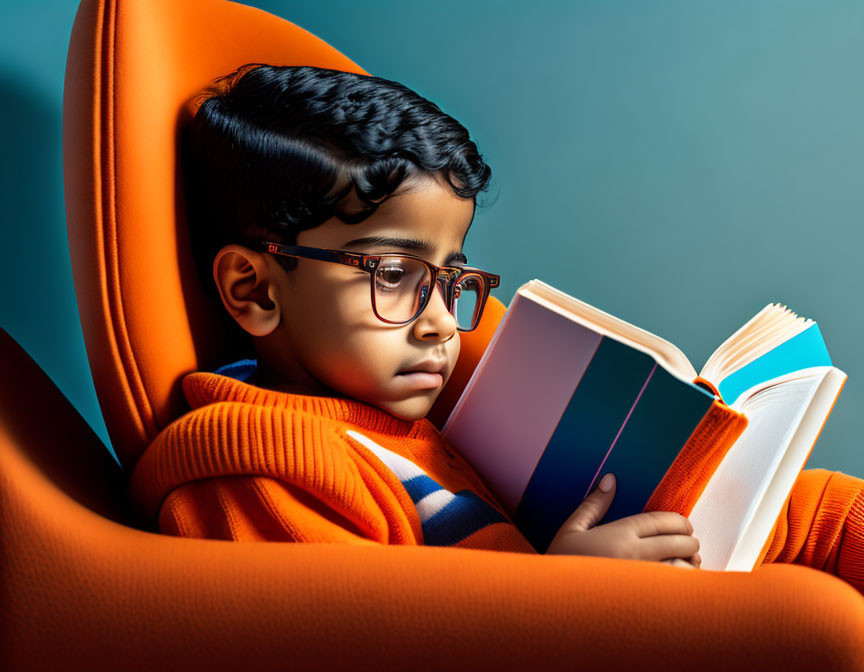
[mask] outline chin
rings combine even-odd
[[[426,416],[434,403],[435,399],[421,398],[415,398],[393,402],[384,402],[377,404],[379,408],[402,420],[411,421],[420,420]]]

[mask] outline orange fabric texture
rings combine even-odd
[[[808,469],[800,473],[776,523],[773,536],[762,563],[795,563],[822,570],[841,577],[864,595],[864,480],[841,472],[822,469]]]
[[[516,552],[535,553],[464,459],[452,451],[443,436],[426,418],[411,423],[360,401],[291,394],[261,388],[224,375],[198,371],[183,378],[183,388],[192,410],[166,428],[147,449],[129,478],[131,503],[143,519],[167,534],[246,541],[359,542],[405,545],[440,545]]]
[[[644,511],[673,511],[688,517],[708,482],[727,453],[746,427],[748,422],[745,415],[732,409],[721,401],[715,400],[663,477],[645,506]]]

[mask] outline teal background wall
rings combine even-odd
[[[807,465],[864,476],[864,399],[862,219],[864,200],[864,4],[850,0],[655,0],[506,3],[439,0],[435,3],[259,0],[249,3],[293,21],[328,41],[372,73],[402,82],[434,101],[468,127],[494,172],[493,184],[465,245],[471,263],[503,274],[496,296],[507,304],[518,286],[535,277],[676,343],[699,369],[713,349],[768,302],[779,301],[819,323],[834,361],[850,378]],[[3,134],[0,231],[4,284],[0,297],[0,324],[31,354],[108,444],[89,373],[72,282],[64,218],[61,154],[61,102],[66,49],[77,3],[67,0],[35,0],[0,6],[0,130]]]

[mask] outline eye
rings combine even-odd
[[[394,291],[398,289],[400,283],[403,279],[406,270],[399,265],[391,264],[381,266],[377,269],[376,276],[376,287],[384,291]]]

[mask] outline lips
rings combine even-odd
[[[447,367],[447,360],[426,360],[424,361],[398,372],[398,375],[406,375],[412,373],[422,373],[439,374],[443,377]]]
[[[437,388],[443,385],[443,374],[439,373],[431,373],[423,371],[413,371],[398,374],[397,377],[401,384],[413,389],[432,389]]]
[[[447,360],[426,360],[417,364],[410,366],[402,371],[398,372],[397,376],[403,383],[411,388],[428,389],[432,389],[437,388],[443,385],[447,364]]]

